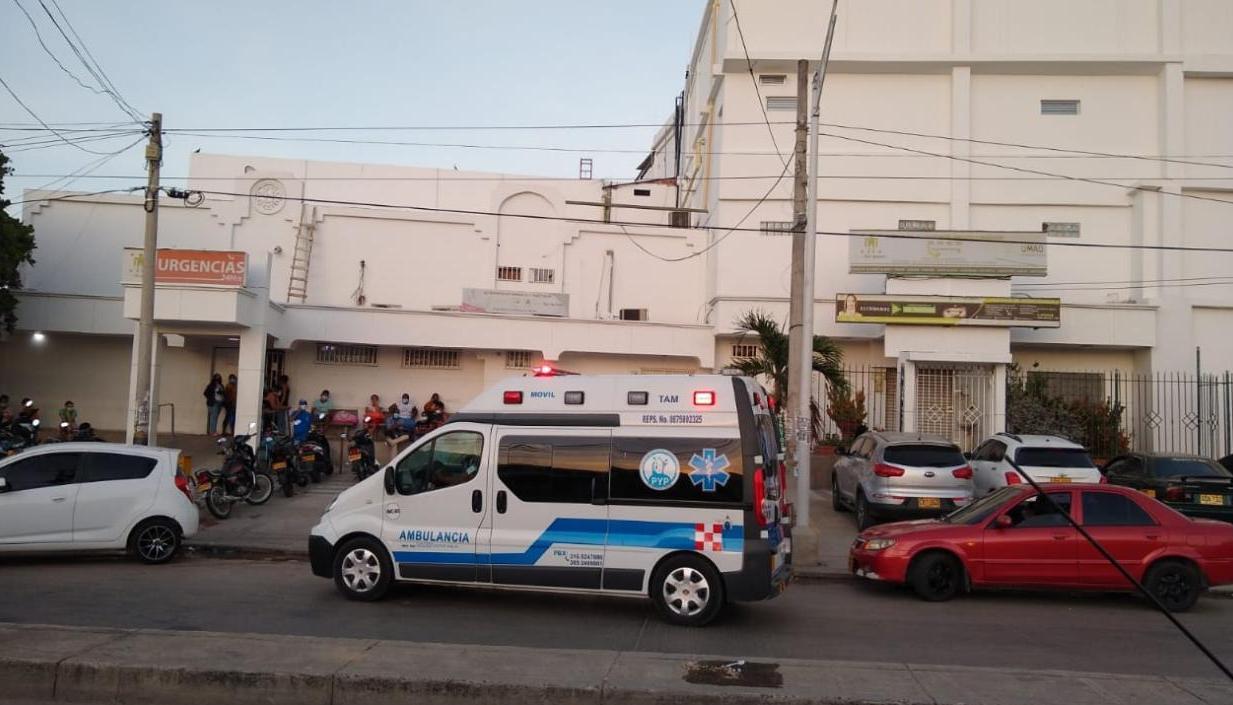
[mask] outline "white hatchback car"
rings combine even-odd
[[[1105,481],[1084,446],[1058,436],[998,433],[984,441],[974,452],[968,454],[973,473],[975,495],[979,497],[1010,484],[1022,484],[1026,482],[1006,459],[1011,458],[1034,480],[1040,483],[1099,483]]]
[[[0,461],[0,552],[126,550],[144,563],[164,563],[176,555],[183,538],[193,536],[198,528],[198,510],[191,498],[187,479],[178,472],[179,450],[107,443],[58,443],[38,446]]]

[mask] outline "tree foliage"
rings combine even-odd
[[[1050,393],[1044,374],[1025,374],[1016,364],[1008,367],[1006,400],[1007,430],[1013,433],[1057,435],[1068,438],[1087,447],[1092,454],[1099,458],[1108,458],[1129,450],[1130,438],[1124,428],[1124,405],[1107,398],[1068,398]]]
[[[752,357],[735,358],[728,367],[751,377],[762,377],[770,381],[770,393],[778,409],[782,409],[788,387],[789,369],[789,337],[778,321],[763,311],[754,310],[746,312],[735,324],[743,336],[757,336],[760,344],[758,354]],[[814,336],[812,368],[826,379],[829,388],[848,389],[848,383],[842,369],[842,350],[831,340],[824,336]],[[822,412],[815,399],[810,398],[811,423],[815,440],[821,437]]]
[[[8,214],[6,210],[10,203],[4,196],[4,177],[13,171],[8,165],[10,159],[0,151],[0,321],[7,332],[12,333],[17,323],[16,309],[18,303],[14,292],[21,288],[20,265],[35,263],[32,254],[35,248],[33,226],[23,224],[16,218]]]

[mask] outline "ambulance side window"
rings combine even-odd
[[[563,503],[591,503],[592,499],[606,497],[610,459],[611,443],[607,438],[545,437],[530,436],[518,437],[511,436],[501,439],[498,462],[498,478],[518,499],[528,502]]]
[[[613,439],[611,486],[611,503],[652,504],[696,503],[737,504],[744,500],[744,471],[740,438],[647,438],[618,437]]]
[[[483,435],[473,432],[461,431],[443,435],[411,452],[398,463],[395,472],[395,487],[400,495],[413,495],[469,482],[478,474],[483,447]]]

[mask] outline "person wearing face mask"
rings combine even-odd
[[[386,421],[386,428],[387,444],[392,446],[413,439],[416,420],[419,411],[412,403],[408,393],[403,393],[400,399],[392,408],[392,412]]]

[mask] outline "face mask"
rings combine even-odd
[[[409,403],[409,398],[407,397],[403,397],[402,399],[402,403],[406,404]]]

